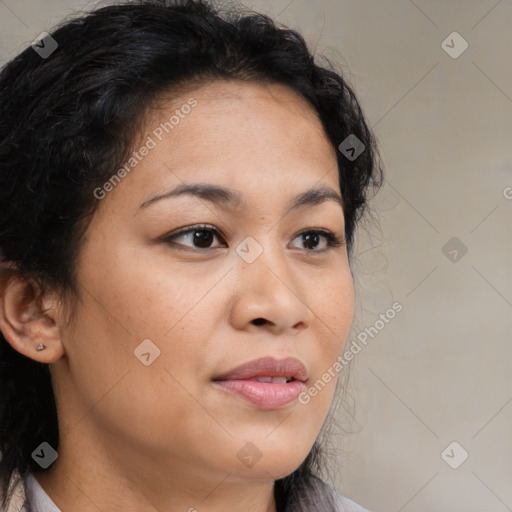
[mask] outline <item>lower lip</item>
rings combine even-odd
[[[303,381],[296,380],[285,383],[265,383],[257,381],[247,380],[227,380],[225,381],[215,381],[215,384],[225,390],[240,396],[260,409],[276,409],[284,407],[293,402],[306,387]]]

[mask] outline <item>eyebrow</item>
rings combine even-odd
[[[182,184],[169,191],[165,192],[143,202],[139,207],[139,209],[147,207],[161,200],[173,198],[185,195],[195,196],[213,203],[228,206],[234,209],[239,209],[244,208],[246,204],[240,193],[227,188],[212,184],[206,183],[197,183],[193,184]],[[333,201],[341,206],[343,211],[343,202],[342,198],[335,190],[325,186],[320,186],[308,190],[298,195],[292,200],[288,211],[297,210],[303,208],[322,204],[326,201]]]

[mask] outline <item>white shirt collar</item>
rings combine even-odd
[[[25,478],[26,495],[29,502],[29,506],[28,510],[31,512],[62,512],[51,499],[41,486],[32,473],[28,473]]]

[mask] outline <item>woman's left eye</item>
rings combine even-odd
[[[205,249],[217,248],[222,246],[215,247],[211,245],[215,238],[223,240],[222,236],[217,229],[212,226],[204,225],[198,225],[176,233],[164,237],[163,241],[174,245],[183,246],[190,248]],[[302,242],[308,252],[323,252],[332,247],[342,246],[345,242],[329,230],[310,229],[300,232],[293,240],[302,238]],[[178,239],[188,240],[190,245],[176,242]],[[323,240],[323,247],[319,251],[318,247],[322,245]]]
[[[312,252],[323,252],[329,248],[333,247],[337,247],[343,245],[344,241],[336,235],[330,231],[313,229],[301,232],[296,238],[302,237],[303,241],[306,246],[313,246],[316,248],[318,245],[320,240],[324,239],[324,248],[321,250],[316,250]],[[312,247],[307,247],[308,250]]]

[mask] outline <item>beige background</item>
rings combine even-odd
[[[512,2],[501,0],[246,0],[245,5],[267,13],[303,33],[312,47],[338,61],[356,90],[378,138],[386,170],[386,185],[372,203],[378,224],[369,219],[361,231],[356,261],[358,311],[351,338],[373,325],[395,300],[404,307],[355,357],[350,379],[350,398],[356,403],[353,422],[346,413],[338,415],[341,424],[355,433],[335,435],[335,443],[341,468],[330,481],[342,492],[374,512],[504,512],[512,510],[512,375],[509,368],[512,362],[512,198],[512,153],[512,40],[510,36]],[[0,0],[0,50],[3,63],[59,20],[87,2],[75,0]],[[470,46],[457,58],[452,58],[440,44],[455,30]],[[456,465],[464,448],[470,458],[453,470],[440,455],[453,440],[459,444],[447,451],[449,463]],[[446,41],[455,52],[461,48],[460,38]],[[441,251],[450,238],[458,237],[457,246]],[[469,250],[461,259],[461,243]]]

